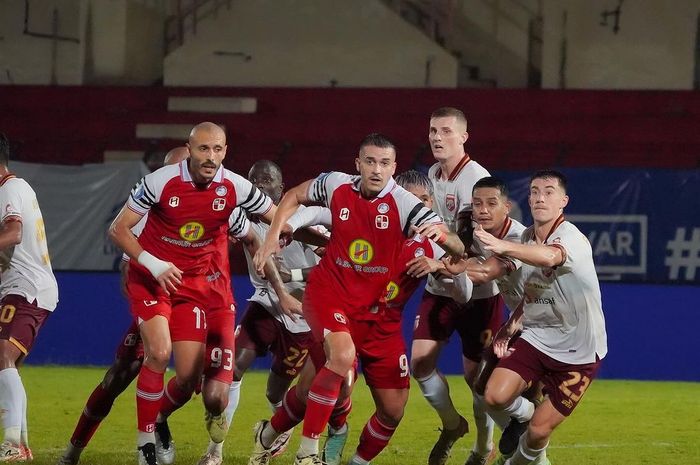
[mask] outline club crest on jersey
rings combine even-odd
[[[451,194],[447,194],[446,197],[446,208],[450,211],[454,211],[456,207],[456,199],[455,195]]]
[[[425,255],[425,251],[421,246],[414,251],[414,257],[420,257]]]
[[[384,214],[388,212],[389,210],[389,205],[386,203],[380,203],[377,208],[378,212],[382,214]]]
[[[389,225],[389,219],[387,215],[377,215],[375,218],[375,226],[379,229],[388,229]]]
[[[203,236],[205,231],[204,227],[201,223],[195,222],[189,222],[180,227],[179,231],[181,238],[185,240],[190,242],[195,241],[199,239]]]
[[[212,209],[215,211],[222,211],[225,207],[226,203],[226,199],[224,198],[219,197],[214,199],[212,205]],[[219,186],[222,187],[224,186]]]
[[[342,208],[339,213],[339,218],[344,221],[346,221],[349,219],[350,213],[349,209],[347,208]]]
[[[170,207],[177,207],[179,204],[179,197],[175,196],[174,196],[170,198],[168,203]]]
[[[337,313],[334,313],[334,317],[336,321],[342,324],[347,324],[346,321],[345,317],[343,314],[339,313],[335,312]]]
[[[361,239],[357,239],[352,241],[349,247],[348,252],[351,261],[357,264],[364,265],[370,262],[373,258],[373,254],[374,254],[372,245],[368,241]]]
[[[219,196],[224,196],[227,194],[227,190],[226,186],[220,185],[215,190],[216,195]]]
[[[393,281],[390,281],[386,288],[386,292],[385,299],[387,302],[392,300],[396,298],[399,293],[400,288],[399,288],[398,284]]]

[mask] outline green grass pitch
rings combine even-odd
[[[700,464],[700,383],[647,382],[598,380],[592,384],[578,409],[554,434],[548,455],[554,465]],[[88,395],[104,374],[104,368],[49,367],[27,366],[21,370],[29,401],[30,442],[35,456],[34,465],[54,464],[67,442]],[[376,465],[406,465],[427,463],[427,456],[437,435],[438,418],[422,397],[414,384],[405,417],[388,448],[372,462]],[[102,465],[128,465],[136,463],[135,447],[136,427],[133,386],[118,399],[109,417],[103,423],[82,457],[81,464]],[[224,464],[245,464],[252,445],[252,426],[259,419],[270,415],[264,396],[266,373],[250,371],[243,382],[241,403],[225,445]],[[171,417],[170,423],[177,446],[177,464],[196,464],[207,443],[201,400],[196,398]],[[373,410],[368,389],[360,378],[353,397],[354,408],[350,418],[351,438],[345,452],[345,458],[352,453],[363,425]],[[471,422],[471,397],[461,377],[450,377],[451,392],[457,406]],[[473,431],[456,444],[448,465],[463,464],[475,438]],[[291,464],[298,439],[297,433],[289,452],[272,463]]]

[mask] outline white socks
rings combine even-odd
[[[423,378],[416,379],[425,398],[429,403],[437,412],[441,419],[445,429],[452,430],[458,427],[460,422],[460,416],[453,404],[449,394],[449,386],[443,377],[435,369],[431,374]]]
[[[233,381],[229,389],[229,397],[228,404],[224,412],[228,425],[230,426],[232,422],[233,417],[238,406],[240,399],[240,387],[242,383],[242,379],[241,381]]]
[[[356,454],[349,460],[348,465],[368,465],[370,462],[363,459]]]
[[[487,409],[488,414],[499,428],[502,431],[507,427],[511,420],[510,415],[502,410],[495,411],[491,409]],[[483,408],[487,408],[485,403],[484,396],[474,393],[475,403],[477,397]]]
[[[144,432],[139,430],[137,436],[137,447],[141,447],[148,443],[152,443],[155,444],[155,433],[153,432]]]
[[[476,438],[474,447],[474,451],[482,456],[486,456],[490,452],[494,445],[493,443],[494,421],[487,413],[485,403],[482,396],[480,396],[473,391],[473,410],[476,429]]]
[[[530,401],[521,396],[519,396],[509,405],[501,410],[506,413],[511,417],[522,423],[530,420],[533,414],[535,409],[535,405]]]
[[[18,372],[16,368],[7,368],[0,371],[0,411],[2,411],[2,424],[4,431],[4,440],[16,445],[21,444],[21,433],[24,425],[25,434],[26,436],[26,422],[23,412],[26,412],[26,394]]]
[[[527,444],[527,434],[523,434],[520,439],[518,447],[516,451],[506,464],[515,465],[527,465],[537,460],[541,455],[546,454],[547,445],[540,449],[532,449]]]
[[[298,451],[296,455],[298,457],[306,457],[312,455],[318,455],[319,451],[319,440],[317,439],[308,438],[302,435]]]

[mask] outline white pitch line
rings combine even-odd
[[[550,445],[548,449],[575,449],[592,448],[590,449],[604,448],[627,447],[638,446],[638,443],[617,443],[613,444],[605,443],[592,443],[590,444],[580,444],[558,445]],[[651,445],[657,447],[670,447],[674,446],[674,443],[664,442],[652,442]]]

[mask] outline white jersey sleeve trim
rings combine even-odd
[[[351,183],[358,177],[339,172],[328,172],[320,174],[310,185],[306,196],[313,202],[318,202],[327,207],[330,207],[331,202],[334,191],[343,184]]]

